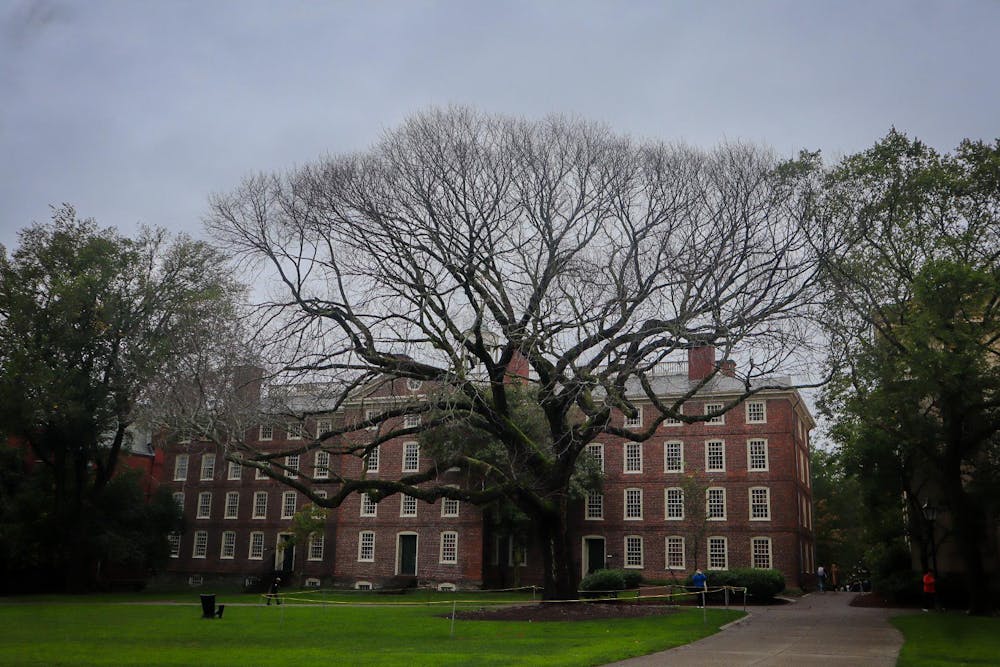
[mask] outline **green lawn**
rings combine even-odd
[[[1000,661],[1000,618],[971,617],[961,613],[924,613],[892,617],[891,622],[902,631],[905,641],[897,665],[901,667],[918,667],[934,665],[997,665]]]
[[[708,610],[708,624],[703,624],[701,610],[684,609],[668,616],[600,621],[547,623],[456,621],[452,637],[448,605],[394,606],[231,606],[239,596],[220,596],[219,602],[229,602],[223,620],[202,620],[197,605],[98,603],[92,598],[63,598],[57,601],[0,604],[0,665],[234,665],[309,665],[324,662],[351,665],[596,665],[677,646],[716,632],[719,626],[741,617],[742,611]]]

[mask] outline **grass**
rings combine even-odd
[[[1000,659],[1000,618],[991,618],[970,616],[960,613],[926,613],[897,616],[890,620],[903,633],[905,640],[897,665],[901,667],[919,667],[935,665],[996,665]]]
[[[238,665],[242,667],[331,663],[350,665],[596,665],[662,650],[690,642],[715,632],[720,626],[742,616],[742,612],[719,609],[707,610],[707,624],[703,624],[701,610],[684,609],[665,617],[553,623],[456,621],[452,637],[450,618],[445,618],[452,605],[386,606],[232,606],[240,596],[220,596],[219,602],[228,603],[223,620],[202,620],[196,604],[126,604],[142,595],[123,595],[110,604],[107,597],[51,598],[26,604],[0,604],[0,665]],[[190,603],[190,592],[182,597]]]

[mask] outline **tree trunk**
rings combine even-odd
[[[539,541],[543,550],[544,582],[543,598],[547,600],[562,600],[575,599],[577,595],[577,579],[572,554],[573,552],[568,529],[568,500],[562,496],[556,503],[554,510],[535,519]]]

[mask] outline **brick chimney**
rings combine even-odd
[[[505,372],[505,382],[509,383],[514,382],[526,382],[529,378],[529,364],[527,359],[519,350],[515,350],[510,361],[508,363]]]
[[[714,369],[715,365],[715,346],[707,344],[698,344],[688,348],[688,372],[689,380],[694,381],[700,380],[710,375]]]
[[[735,360],[730,359],[726,359],[721,362],[720,367],[720,372],[724,375],[730,377],[735,377],[736,368],[736,364]]]

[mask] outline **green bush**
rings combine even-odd
[[[922,595],[922,574],[908,569],[892,572],[875,578],[873,582],[873,590],[889,600],[896,603],[910,605],[920,602]]]
[[[593,572],[585,577],[580,584],[580,591],[619,591],[638,587],[642,580],[641,573],[633,570],[609,569],[604,569]]]
[[[785,581],[781,572],[771,569],[737,568],[730,570],[711,570],[707,572],[707,584],[710,589],[726,586],[735,587],[746,587],[748,596],[757,601],[770,601],[779,593],[785,590]],[[684,584],[692,587],[692,579],[689,575]],[[721,598],[718,593],[711,598]]]

